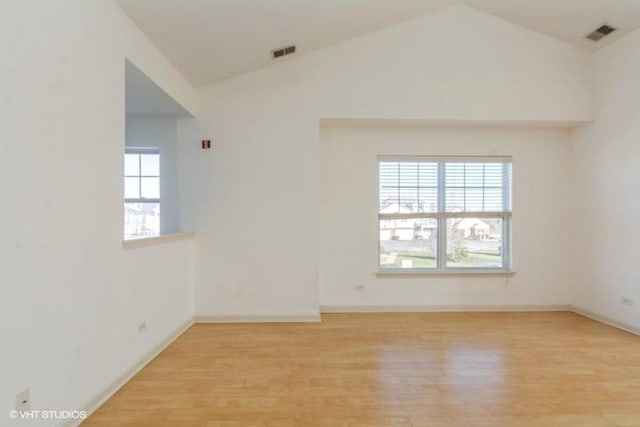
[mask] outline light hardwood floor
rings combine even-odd
[[[537,313],[409,313],[387,314],[325,314],[319,324],[196,324],[188,330],[86,421],[85,426],[169,426],[192,427],[235,426],[531,426],[640,426],[640,338],[569,312]]]

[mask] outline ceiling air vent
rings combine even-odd
[[[598,41],[609,34],[615,31],[616,29],[612,27],[605,24],[601,26],[597,29],[591,33],[586,36],[586,38],[596,42]]]
[[[295,53],[296,49],[295,45],[275,49],[271,51],[272,58],[275,59],[291,54]]]

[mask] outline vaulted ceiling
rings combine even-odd
[[[598,49],[640,26],[640,0],[180,0],[116,0],[125,11],[180,71],[197,87],[206,85],[245,72],[269,65],[274,61],[269,54],[272,49],[294,44],[298,47],[296,55],[314,50],[408,20],[452,5],[463,4],[494,15],[539,32],[588,49]],[[598,43],[585,39],[585,35],[605,23],[619,29]]]

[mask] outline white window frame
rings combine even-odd
[[[161,182],[162,171],[160,167],[157,175],[142,175],[141,157],[139,159],[139,175],[129,175],[123,174],[123,179],[130,178],[137,178],[139,187],[139,198],[124,198],[124,205],[130,203],[147,204],[154,203],[161,204],[162,193],[160,188],[160,198],[146,198],[142,197],[142,191],[141,187],[142,183],[142,178],[158,178]],[[125,147],[125,157],[127,154],[150,155],[157,155],[161,157],[160,148],[156,147]],[[141,237],[136,236],[130,237],[125,236],[123,240],[128,241],[137,240],[143,238],[156,238],[162,236],[162,223],[160,223],[159,236]],[[123,215],[123,220],[125,220],[125,215]]]
[[[513,191],[512,178],[512,156],[463,156],[379,155],[376,162],[377,170],[377,209],[377,239],[378,243],[377,258],[377,275],[428,274],[512,274],[512,195]],[[438,191],[437,198],[438,212],[401,213],[380,214],[380,162],[421,162],[438,164]],[[445,163],[475,163],[503,163],[503,205],[507,210],[496,212],[446,212],[445,202],[446,197]],[[408,218],[432,218],[437,220],[437,254],[436,258],[437,266],[433,268],[382,268],[380,262],[381,249],[380,232],[380,220],[404,219]],[[502,267],[447,267],[447,218],[464,218],[466,217],[479,218],[502,218]]]
[[[159,171],[157,176],[155,175],[151,176],[143,175],[142,176],[141,157],[139,161],[140,162],[139,167],[140,175],[128,175],[124,174],[122,178],[138,178],[139,191],[140,197],[138,198],[125,198],[125,203],[160,203],[160,198],[143,198],[141,188],[142,178],[157,178],[161,181],[161,171]],[[155,147],[151,148],[141,147],[125,147],[125,154],[132,154],[145,155],[143,154],[154,155],[152,154],[160,155],[160,149]]]

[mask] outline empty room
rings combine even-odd
[[[0,427],[143,426],[193,427],[438,426],[640,427],[640,167],[640,0],[0,0],[0,188],[2,193],[0,259]]]

